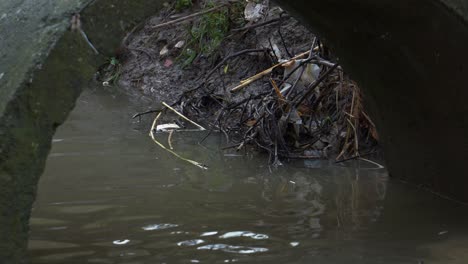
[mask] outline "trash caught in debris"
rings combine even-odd
[[[177,127],[181,127],[176,124],[164,124],[159,126],[160,129],[165,129],[165,132],[170,131],[168,138],[168,142],[169,148],[157,140],[155,135],[155,131],[158,131],[158,127],[157,123],[163,114],[163,111],[160,111],[154,120],[150,130],[149,135],[155,144],[156,144],[160,147],[173,155],[178,158],[189,163],[198,167],[205,170],[209,168],[202,163],[185,158],[173,151],[172,143],[171,140],[173,133]],[[163,102],[162,104],[167,108],[190,123],[196,126],[198,128],[194,131],[202,131],[207,130],[200,125],[189,119],[179,112],[170,106]]]
[[[175,124],[168,123],[170,124],[165,124],[157,125],[156,128],[156,132],[168,132],[180,129],[182,128],[179,125]]]
[[[256,3],[256,1],[249,1],[246,6],[244,12],[245,20],[251,22],[256,22],[260,20],[264,15],[267,9],[267,8],[266,4],[262,3]]]
[[[168,21],[163,17],[155,17],[136,39],[130,42],[130,48],[141,50],[153,50],[160,55],[154,61],[142,53],[132,53],[135,57],[122,69],[121,85],[152,95],[155,100],[171,102],[171,107],[179,120],[195,126],[197,131],[208,129],[207,136],[217,132],[225,138],[223,149],[239,151],[243,149],[264,151],[269,155],[269,164],[280,166],[283,160],[300,159],[314,160],[321,159],[331,159],[342,161],[359,158],[375,152],[378,147],[378,136],[374,124],[366,112],[361,91],[354,81],[349,78],[327,45],[279,8],[266,1],[223,2],[208,4],[201,0],[199,11]],[[175,131],[186,130],[173,120],[166,120],[155,127],[156,131],[170,132],[169,145]],[[381,164],[374,164],[378,170]],[[150,38],[156,41],[145,41]]]

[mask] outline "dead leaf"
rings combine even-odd
[[[253,119],[246,121],[246,125],[250,127],[254,126],[257,122],[257,120],[256,119]]]

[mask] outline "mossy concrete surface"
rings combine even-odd
[[[0,85],[0,113],[3,113],[7,105],[16,92],[18,87],[32,78],[33,69],[40,66],[47,56],[54,43],[58,40],[68,25],[72,13],[77,12],[91,0],[44,1],[27,0],[10,0],[6,1],[0,1]]]
[[[100,0],[93,1],[83,0],[54,1],[44,0],[11,0],[0,2],[0,192],[0,264],[25,263],[28,234],[28,223],[31,210],[35,198],[38,179],[44,168],[46,158],[50,148],[50,143],[56,128],[66,119],[82,89],[89,83],[98,66],[103,64],[119,46],[122,39],[134,26],[150,15],[156,13],[163,1],[148,1],[144,0],[122,1]],[[99,51],[101,55],[96,55],[85,40],[80,32],[68,30],[72,15],[78,11],[81,16],[82,28],[90,40]]]
[[[405,180],[449,197],[468,202],[468,169],[466,165],[468,154],[468,87],[468,2],[459,0],[379,0],[357,0],[353,1],[331,0],[299,0],[295,1],[277,0],[285,7],[306,23],[334,49],[346,71],[356,80],[363,89],[368,109],[377,126],[384,149],[389,172],[394,177]]]

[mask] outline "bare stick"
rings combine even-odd
[[[252,25],[241,28],[237,28],[232,30],[234,32],[242,31],[247,30],[249,30],[264,26],[275,23],[277,23],[281,20],[287,18],[289,18],[289,15],[288,17],[284,16],[286,17],[272,19],[261,23],[259,23]]]
[[[296,59],[306,56],[311,52],[307,51],[298,55],[287,61],[279,63],[255,75],[247,79],[240,81],[240,85],[237,86],[231,89],[231,92],[236,92],[242,89],[266,75],[270,74],[274,69],[290,62]]]
[[[325,80],[328,76],[330,74],[338,67],[338,64],[335,64],[334,66],[330,68],[319,78],[308,87],[308,91],[306,93],[295,105],[295,107],[298,107],[306,98],[310,96],[317,86]]]
[[[84,31],[81,29],[80,28],[80,32],[82,36],[86,42],[90,47],[96,55],[99,55],[99,53],[95,47],[91,42]]]
[[[162,113],[163,112],[159,112],[155,119],[153,121],[151,129],[149,134],[152,138],[153,137],[153,133],[156,128],[156,125],[159,118],[161,117]]]
[[[361,158],[377,153],[377,151],[373,151],[363,154],[359,154],[356,156],[354,156],[350,158],[339,160],[338,160],[333,163],[337,164],[342,163],[348,161],[355,160]]]
[[[137,113],[131,118],[134,119],[138,117],[142,117],[141,116],[154,113],[158,113],[162,111],[160,109],[156,109],[154,110],[150,110],[143,112]]]
[[[365,161],[372,164],[376,165],[378,168],[378,169],[382,169],[386,168],[382,165],[376,162],[369,160],[370,159],[359,158],[359,160]]]
[[[214,72],[225,64],[229,59],[240,56],[247,53],[252,53],[265,52],[269,51],[266,49],[246,49],[227,56],[210,71],[205,77],[205,82],[209,79]]]
[[[149,135],[156,144],[163,149],[167,151],[178,158],[202,169],[208,170],[208,167],[198,162],[188,159],[185,158],[181,156],[172,150],[167,148],[163,144],[156,140],[154,133],[154,132],[156,128],[157,121],[160,117],[162,114],[162,112],[160,112],[156,117],[153,122]]]
[[[275,81],[271,78],[270,77],[270,81],[279,99],[281,105],[282,101],[283,103],[285,99],[283,95],[282,95],[280,90],[278,86]]]
[[[285,40],[281,32],[281,23],[278,28],[278,33],[280,37],[281,41],[286,52],[291,59],[292,55],[289,50],[285,42]],[[281,17],[280,18],[281,20]]]
[[[162,28],[168,26],[182,22],[199,16],[212,12],[216,11],[221,8],[227,5],[228,4],[223,4],[206,10],[204,11],[197,12],[187,16],[177,19],[165,23],[159,24],[158,25],[151,27],[154,29]]]
[[[172,130],[169,132],[168,139],[168,144],[170,149],[172,150],[174,149],[172,145],[172,136],[174,132],[174,130]]]
[[[351,119],[346,119],[348,123],[349,123],[352,128],[354,132],[355,150],[355,155],[358,155],[359,153],[359,146],[358,139],[357,130],[355,126],[350,120]]]
[[[342,150],[338,156],[337,155],[336,160],[340,160],[342,156],[344,156],[346,153],[348,149],[351,145],[353,143],[348,143],[347,139],[345,142],[346,142],[342,149]]]
[[[196,123],[185,116],[170,106],[164,102],[162,102],[162,106],[163,105],[181,117],[192,124],[198,127],[201,131],[205,131],[206,129],[202,126]]]

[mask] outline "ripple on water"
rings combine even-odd
[[[207,245],[198,247],[197,249],[200,250],[208,250],[217,251],[219,250],[224,252],[242,254],[252,254],[266,252],[269,250],[267,248],[257,247],[242,246],[238,246],[223,244],[210,244],[212,245]]]
[[[290,244],[292,247],[296,247],[300,245],[300,242],[290,242]]]
[[[52,254],[41,257],[37,259],[42,263],[49,263],[52,261],[56,262],[60,261],[60,263],[68,263],[64,260],[69,260],[78,257],[89,256],[95,254],[95,251],[75,251],[77,252],[64,253]]]
[[[123,239],[125,240],[114,240],[113,243],[115,245],[125,245],[129,243],[131,241],[127,239]]]
[[[190,240],[182,241],[177,243],[178,246],[193,246],[201,244],[205,242],[204,240],[198,239],[192,239],[194,240]]]
[[[93,246],[103,247],[110,248],[116,248],[128,246],[134,246],[142,243],[142,241],[141,240],[120,239],[116,240],[103,242],[92,243]]]
[[[216,231],[213,231],[209,232],[205,232],[200,235],[201,237],[205,237],[217,235],[219,233]]]
[[[129,258],[142,257],[149,256],[151,255],[149,251],[141,249],[131,249],[127,250],[117,251],[112,251],[108,253],[108,257]]]
[[[218,238],[225,239],[240,237],[246,237],[251,238],[257,240],[264,240],[269,238],[269,236],[265,234],[258,234],[248,231],[232,231],[234,232],[229,232],[222,235]]]
[[[62,220],[55,219],[39,218],[34,217],[30,219],[30,225],[35,226],[54,226],[63,225],[67,223],[66,221]]]
[[[79,245],[71,243],[52,241],[31,239],[28,243],[28,248],[31,250],[43,250],[60,249],[64,249],[75,248],[79,247]]]
[[[172,228],[174,228],[180,226],[176,224],[164,223],[162,224],[158,224],[148,225],[141,228],[146,231],[162,230]]]
[[[174,235],[180,235],[184,234],[187,235],[191,233],[184,231],[183,231],[174,231],[169,234]]]
[[[102,211],[112,209],[117,207],[113,205],[80,205],[78,206],[69,206],[61,208],[59,210],[64,213],[71,214],[88,214],[100,212]]]

